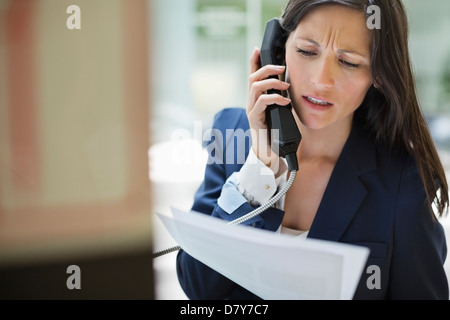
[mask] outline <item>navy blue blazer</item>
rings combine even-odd
[[[364,132],[356,121],[334,169],[307,237],[365,246],[370,249],[370,255],[353,299],[449,299],[447,278],[443,266],[447,251],[443,227],[431,215],[423,184],[414,161],[411,156],[393,154],[383,147],[377,146]],[[247,202],[230,215],[220,208],[217,203],[222,187],[229,176],[240,169],[243,161],[239,161],[238,146],[230,140],[232,136],[228,135],[228,140],[222,141],[216,137],[211,139],[211,157],[228,159],[228,163],[214,163],[206,166],[204,181],[196,193],[192,210],[231,221],[255,209]],[[189,299],[259,299],[255,295],[180,250],[176,262],[178,281]],[[220,131],[225,139],[227,129],[250,129],[244,109],[229,108],[221,111],[215,116],[213,128]],[[280,226],[285,212],[275,208],[271,208],[244,224],[274,231]],[[370,289],[366,284],[373,272],[366,271],[370,265],[379,266],[381,288]],[[234,161],[230,161],[227,146],[232,147]],[[251,143],[248,139],[245,144],[245,156],[247,156]]]

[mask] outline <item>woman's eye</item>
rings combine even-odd
[[[359,64],[355,64],[342,59],[339,59],[339,62],[345,67],[351,69],[356,69],[360,68],[360,66]],[[297,48],[297,52],[301,54],[302,56],[309,57],[317,56],[317,53],[299,48]]]
[[[305,50],[299,48],[298,47],[297,52],[304,56],[309,57],[317,55],[315,54],[317,53]]]
[[[358,64],[354,64],[344,60],[340,59],[339,61],[346,67],[348,68],[355,69],[359,68],[361,66]]]

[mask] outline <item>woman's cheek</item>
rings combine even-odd
[[[361,79],[361,81],[360,82],[356,82],[349,86],[350,87],[346,90],[352,94],[350,95],[355,101],[356,107],[358,107],[363,101],[369,89],[371,84],[370,80],[365,79]]]

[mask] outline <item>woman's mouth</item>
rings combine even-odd
[[[333,104],[323,99],[322,99],[315,97],[307,96],[303,96],[304,101],[307,102],[307,105],[312,108],[316,110],[324,110],[328,109],[333,106]]]

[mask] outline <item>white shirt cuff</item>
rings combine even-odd
[[[286,181],[287,166],[283,159],[280,159],[280,163],[278,169],[280,173],[276,179],[273,170],[267,167],[264,163],[259,160],[253,150],[251,149],[248,157],[242,168],[236,175],[236,184],[239,192],[253,205],[260,205],[265,203],[272,198],[280,185],[284,185]]]

